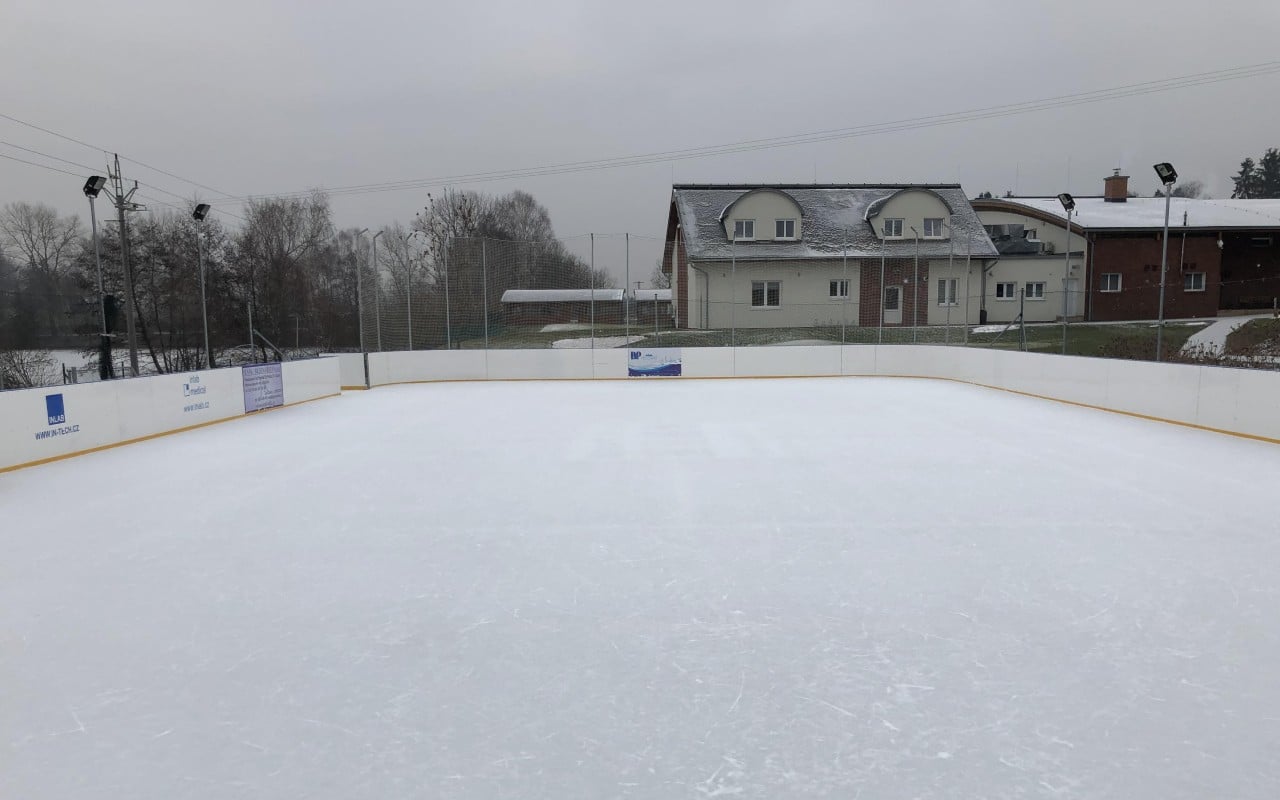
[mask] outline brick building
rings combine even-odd
[[[1164,313],[1166,318],[1213,317],[1221,310],[1270,308],[1280,295],[1280,200],[1228,200],[1172,198],[1170,202],[1168,250]],[[1117,174],[1105,178],[1103,196],[1077,197],[1070,230],[1081,253],[1081,267],[1069,277],[1079,283],[1084,300],[1079,316],[1090,321],[1158,318],[1165,198],[1128,197],[1128,177]],[[989,230],[996,226],[1018,226],[1040,242],[1060,245],[1066,235],[1066,214],[1056,197],[1011,197],[974,200],[973,206]]]

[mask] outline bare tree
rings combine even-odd
[[[0,213],[0,244],[24,269],[31,296],[27,299],[42,311],[50,333],[57,335],[69,333],[68,315],[72,310],[66,292],[70,289],[69,272],[82,247],[78,217],[60,217],[54,208],[44,205],[19,202],[6,205]]]

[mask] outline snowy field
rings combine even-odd
[[[1274,798],[1280,795],[1280,527],[1280,447],[956,384],[900,379],[451,384],[376,389],[0,476],[0,798],[810,798]]]

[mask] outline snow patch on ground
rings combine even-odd
[[[559,323],[557,324],[549,324],[542,327],[540,332],[562,332],[586,330],[592,330],[591,324],[577,323]]]
[[[565,339],[557,340],[552,343],[551,347],[557,349],[574,349],[613,348],[620,347],[644,339],[644,336],[633,335],[629,336],[603,336]]]
[[[1272,315],[1251,315],[1219,319],[1188,338],[1181,349],[1182,353],[1192,355],[1199,354],[1211,356],[1224,352],[1228,336],[1234,331],[1254,319],[1268,318]]]

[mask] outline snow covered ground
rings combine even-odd
[[[555,349],[573,349],[612,348],[621,347],[631,343],[645,339],[644,335],[623,336],[604,336],[573,338],[562,339],[553,341],[551,346]]]
[[[1280,625],[1280,525],[1270,487],[1280,482],[1278,447],[968,386],[920,380],[834,379],[457,384],[381,388],[0,476],[0,796],[19,798],[692,798],[733,795],[755,798],[1274,798],[1280,790]]]

